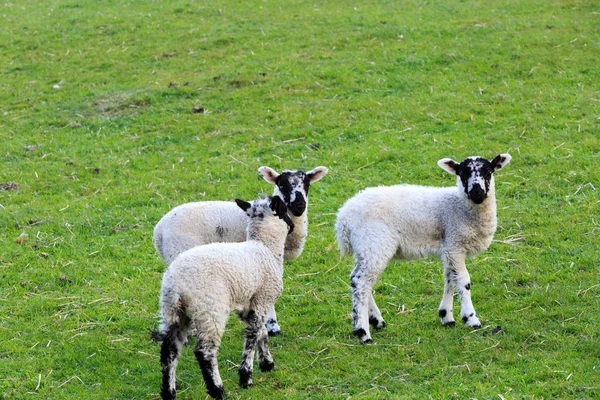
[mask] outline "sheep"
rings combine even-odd
[[[443,297],[438,310],[442,325],[454,325],[455,321],[452,313],[454,289],[457,289],[461,305],[461,318],[467,326],[475,328],[481,327],[471,300],[471,282],[464,260],[485,250],[490,246],[497,226],[495,193],[493,173],[508,164],[511,159],[510,154],[501,154],[490,161],[481,157],[470,157],[459,163],[447,158],[439,160],[438,165],[446,171],[457,176],[457,187],[429,187],[413,185],[401,185],[367,188],[350,199],[339,209],[335,226],[337,241],[342,255],[353,254],[356,264],[351,274],[353,331],[362,343],[371,342],[369,323],[376,329],[382,329],[386,324],[373,298],[372,289],[391,258],[406,259],[433,256],[440,257],[443,264],[445,281]]]
[[[220,242],[242,242],[246,240],[246,230],[248,219],[244,212],[232,202],[220,201],[206,201],[189,203],[177,206],[164,216],[154,228],[154,245],[160,255],[168,265],[181,253],[198,245]],[[296,258],[302,253],[307,234],[308,222],[307,214],[308,192],[311,184],[323,178],[329,172],[326,167],[320,166],[308,172],[297,170],[285,170],[280,174],[271,168],[262,165],[258,170],[263,179],[275,186],[273,195],[282,198],[288,208],[289,214],[296,228],[286,239],[284,255],[284,260],[291,260]],[[272,337],[281,333],[274,308],[270,313],[267,322],[267,330]]]
[[[268,347],[268,336],[265,326],[268,313],[281,294],[283,287],[283,256],[286,236],[295,228],[280,197],[267,197],[249,203],[236,198],[235,203],[248,217],[247,240],[241,243],[216,243],[198,246],[179,255],[168,267],[163,277],[160,295],[161,325],[153,337],[162,340],[160,356],[162,371],[162,399],[176,399],[176,367],[181,348],[189,335],[198,338],[198,343],[194,351],[199,364],[209,395],[218,399],[225,398],[225,393],[218,369],[217,354],[229,314],[235,311],[246,325],[243,358],[238,370],[240,387],[246,388],[252,384],[252,372],[255,347],[258,346],[258,363],[262,372],[274,369],[274,362]]]

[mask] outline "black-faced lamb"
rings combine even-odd
[[[440,160],[438,166],[457,177],[457,187],[430,187],[411,185],[367,188],[346,202],[338,211],[336,225],[337,240],[342,254],[353,254],[356,264],[351,274],[353,331],[362,344],[372,340],[369,330],[369,323],[379,330],[386,325],[373,297],[372,288],[392,258],[406,259],[433,256],[440,257],[444,267],[444,292],[439,308],[439,316],[443,325],[453,325],[455,321],[452,313],[454,289],[458,292],[461,305],[461,318],[467,326],[477,328],[481,326],[471,300],[471,280],[465,264],[466,258],[482,252],[490,246],[497,226],[495,193],[493,173],[508,164],[511,159],[510,154],[501,154],[490,161],[481,157],[469,157],[459,163],[447,158]]]
[[[246,241],[239,243],[216,243],[198,246],[179,255],[168,267],[163,278],[160,297],[161,325],[155,337],[162,340],[160,359],[162,368],[162,399],[176,399],[176,367],[181,348],[189,334],[199,340],[194,351],[210,396],[219,399],[226,397],[218,369],[217,354],[229,314],[235,311],[246,325],[243,358],[238,370],[240,386],[246,388],[252,384],[252,375],[255,347],[258,347],[258,361],[261,371],[271,371],[275,366],[268,347],[268,336],[265,325],[269,311],[282,292],[283,284],[283,256],[286,237],[294,228],[285,204],[279,197],[266,197],[250,203],[236,199],[236,204],[248,217]]]
[[[248,216],[233,202],[221,201],[190,202],[176,207],[164,216],[154,228],[154,244],[158,252],[168,265],[181,253],[198,245],[221,242],[241,242],[246,240],[246,230],[248,223]],[[284,256],[285,261],[297,258],[302,253],[307,235],[308,222],[307,211],[309,186],[324,177],[328,171],[327,167],[320,166],[310,171],[306,172],[299,170],[285,170],[280,174],[270,167],[262,166],[258,170],[263,179],[275,186],[273,195],[283,199],[288,209],[288,213],[295,226],[294,231],[286,238]],[[281,333],[274,308],[267,319],[267,328],[270,336]]]

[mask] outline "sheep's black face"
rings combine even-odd
[[[271,168],[263,166],[258,169],[261,176],[268,182],[275,185],[274,195],[283,200],[288,209],[294,216],[299,217],[303,215],[307,207],[307,198],[310,185],[327,175],[328,169],[322,166],[317,167],[310,171],[306,172],[299,170],[285,170],[280,174]]]
[[[481,204],[487,197],[490,188],[490,184],[494,168],[491,162],[481,157],[469,157],[460,163],[456,172],[460,179],[466,195],[472,201],[476,204]]]
[[[307,197],[310,184],[310,179],[304,171],[283,171],[276,179],[276,186],[275,195],[276,195],[283,199],[288,209],[294,216],[299,217],[305,212],[307,205]]]

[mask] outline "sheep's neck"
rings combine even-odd
[[[278,262],[283,263],[283,258],[286,233],[281,229],[274,229],[268,226],[251,226],[248,231],[248,236],[249,240],[254,240],[260,242],[272,252]]]
[[[294,229],[292,233],[288,235],[285,242],[284,257],[285,260],[289,260],[297,258],[302,253],[307,235],[308,221],[306,210],[301,216],[297,217],[292,214],[288,214],[294,224]]]
[[[497,223],[495,191],[493,185],[489,189],[487,197],[484,202],[478,205],[470,201],[467,201],[468,206],[467,207],[469,212],[473,218],[477,220],[480,227],[483,228],[487,228],[493,233],[495,231]]]

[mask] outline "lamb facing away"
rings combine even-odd
[[[246,230],[248,223],[248,218],[244,212],[232,202],[220,201],[208,201],[188,203],[176,207],[164,216],[158,223],[154,229],[154,244],[158,252],[168,265],[180,254],[198,245],[221,242],[242,242],[246,240]],[[308,221],[307,213],[308,193],[311,184],[323,178],[329,172],[326,167],[320,166],[308,172],[297,170],[285,170],[280,174],[271,168],[262,165],[258,170],[261,176],[268,182],[275,185],[274,194],[284,200],[295,227],[294,231],[287,237],[285,245],[284,260],[291,260],[297,258],[302,252],[307,235]],[[281,333],[274,308],[270,313],[267,322],[267,328],[270,336]]]
[[[214,243],[196,247],[179,255],[167,269],[163,278],[160,297],[161,319],[160,332],[153,335],[161,341],[162,399],[176,399],[176,367],[181,348],[189,334],[197,338],[198,343],[194,351],[210,396],[219,399],[226,397],[218,369],[217,354],[229,314],[235,311],[246,325],[243,358],[238,371],[241,386],[245,388],[252,384],[252,372],[255,347],[258,346],[258,360],[261,371],[271,371],[275,366],[268,347],[268,336],[265,326],[268,313],[282,292],[283,284],[283,257],[285,240],[289,230],[293,231],[293,224],[287,213],[287,207],[279,197],[266,197],[249,203],[236,199],[237,204],[249,218],[247,229],[247,241],[240,243]]]
[[[341,254],[354,254],[355,266],[351,274],[353,331],[362,343],[371,341],[369,323],[379,330],[386,325],[372,295],[372,288],[392,258],[406,259],[430,256],[440,257],[443,263],[445,282],[443,297],[439,307],[439,316],[443,325],[454,325],[455,321],[452,313],[454,289],[458,291],[461,304],[461,318],[467,326],[477,328],[481,325],[471,301],[471,282],[465,263],[466,258],[477,254],[487,249],[491,243],[497,226],[494,181],[492,174],[509,163],[511,155],[502,153],[490,161],[480,157],[470,157],[459,163],[447,158],[438,161],[438,166],[457,177],[457,187],[442,188],[407,185],[367,188],[346,202],[339,210],[335,227]]]

